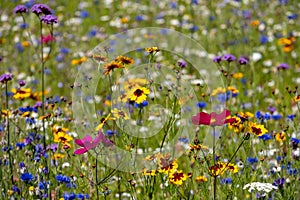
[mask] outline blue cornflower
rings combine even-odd
[[[288,115],[287,118],[288,120],[292,120],[297,116],[294,114],[290,114],[292,115]]]
[[[33,175],[27,172],[22,174],[21,173],[20,179],[25,182],[31,182],[29,181],[33,180]]]
[[[263,116],[263,119],[266,120],[270,120],[271,119],[271,115],[269,113],[265,113]]]
[[[143,101],[143,102],[139,104],[135,103],[134,102],[134,107],[138,108],[142,108],[148,106],[148,101]]]
[[[298,15],[294,13],[294,14],[289,15],[286,17],[290,20],[299,18],[298,17]]]
[[[135,18],[136,21],[143,21],[144,19],[145,18],[141,15],[137,15]]]
[[[258,162],[258,158],[255,157],[255,158],[248,157],[247,160],[248,163],[250,164],[257,163]]]
[[[196,106],[200,108],[205,108],[206,106],[206,102],[199,102],[195,104],[197,105]]]
[[[80,12],[80,16],[81,18],[85,18],[89,17],[89,13],[87,11],[83,10]]]
[[[13,185],[12,188],[13,192],[19,194],[21,193],[21,191],[17,186]]]
[[[255,118],[260,119],[263,117],[262,113],[259,111],[258,110],[255,114]]]
[[[223,184],[232,184],[232,179],[230,178],[224,178],[222,179],[221,179],[220,183]]]
[[[268,37],[265,35],[261,35],[260,40],[261,44],[266,44],[268,41]]]
[[[273,120],[280,120],[282,117],[282,115],[278,114],[273,114],[272,117]]]
[[[260,139],[265,140],[263,141],[269,140],[273,138],[273,136],[269,134],[264,134],[264,135],[257,137]]]
[[[291,140],[290,140],[292,144],[296,146],[300,143],[300,139],[295,138],[291,138]]]

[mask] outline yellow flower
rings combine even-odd
[[[29,191],[34,191],[34,186],[30,186],[29,189]]]
[[[107,61],[107,57],[101,55],[95,54],[91,55],[93,56],[89,56],[91,57],[97,61],[102,62],[106,62]]]
[[[213,90],[211,95],[214,96],[219,94],[227,92],[226,91],[226,89],[221,87],[219,87]]]
[[[263,126],[265,125],[259,125],[255,123],[251,122],[249,122],[249,132],[255,134],[257,136],[261,136],[268,132],[268,130]]]
[[[227,124],[229,129],[231,130],[233,129],[235,133],[239,133],[242,132],[243,128],[244,130],[244,126],[240,118],[235,116],[232,116],[234,117],[230,117],[234,119],[234,121]]]
[[[230,163],[227,165],[227,169],[232,173],[237,173],[239,170],[238,166]]]
[[[83,57],[79,59],[73,59],[71,62],[72,65],[77,65],[81,64],[87,60],[87,57]]]
[[[286,139],[286,133],[282,131],[282,132],[276,134],[275,137],[276,141],[281,142],[285,141]]]
[[[235,87],[229,86],[228,86],[227,90],[232,92],[234,94],[240,93],[239,92]]]
[[[30,42],[28,41],[24,41],[21,43],[23,47],[29,47],[30,46]]]
[[[116,108],[115,108],[111,111],[112,115],[112,119],[115,119],[113,120],[121,118],[127,120],[129,119],[128,115],[123,111]]]
[[[127,93],[127,95],[130,99],[130,101],[133,101],[139,104],[146,100],[148,94],[150,94],[150,90],[144,87],[136,87],[132,89]]]
[[[1,110],[1,115],[5,116],[9,115],[7,116],[11,116],[12,113],[9,111],[5,110]]]
[[[8,190],[8,194],[9,196],[13,195],[14,191],[13,193],[13,190]]]
[[[169,175],[169,181],[175,185],[182,185],[183,183],[183,181],[187,180],[188,176],[188,175],[182,172],[182,170],[175,170],[177,171],[172,171]]]
[[[145,48],[146,52],[150,53],[151,54],[155,53],[160,51],[158,47],[148,47],[150,48]]]
[[[53,160],[57,160],[65,157],[65,154],[55,153],[57,154],[53,154],[52,158]]]
[[[124,56],[118,56],[116,59],[117,62],[122,62],[120,63],[127,65],[135,63],[133,62],[135,61],[131,58]]]
[[[123,17],[120,19],[121,23],[127,23],[128,22],[128,18],[127,17]]]
[[[109,73],[115,69],[117,69],[124,68],[123,64],[121,62],[113,61],[104,66],[105,72],[104,70],[104,75],[109,75]]]
[[[14,94],[14,96],[12,96],[16,99],[18,99],[23,100],[23,99],[31,97],[32,94],[31,89],[32,88],[21,88],[17,90],[18,89],[13,88],[12,91]]]
[[[300,100],[300,95],[298,95],[293,98],[293,99],[295,102],[299,102]]]
[[[145,176],[156,176],[157,171],[155,170],[150,170],[144,169],[143,174]]]
[[[73,140],[72,136],[71,136],[66,133],[62,131],[57,132],[59,133],[54,133],[54,142],[61,143],[64,145],[63,148],[66,146],[70,148],[71,146],[71,144],[69,142]]]
[[[206,182],[209,180],[204,176],[199,176],[195,178],[195,181],[198,183]]]
[[[253,26],[254,27],[259,25],[260,23],[260,21],[258,20],[254,20],[250,22],[251,26]]]
[[[190,152],[191,151],[197,150],[195,151],[204,150],[208,150],[208,147],[200,144],[195,145],[197,144],[189,144],[190,148]]]
[[[233,78],[238,79],[244,78],[243,77],[243,73],[234,73],[233,76]]]
[[[220,175],[224,174],[225,170],[226,170],[225,165],[226,167],[226,163],[221,162],[217,162],[215,165],[210,167],[209,169],[209,173],[210,175],[215,177]]]
[[[113,118],[110,118],[111,113],[109,114],[108,115],[106,118],[102,118],[100,121],[100,124],[97,126],[95,130],[98,131],[103,128],[104,125],[106,121],[111,119]]]

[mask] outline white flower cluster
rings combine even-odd
[[[265,183],[255,182],[251,182],[253,183],[249,183],[245,185],[244,185],[243,189],[245,190],[245,189],[249,188],[248,191],[251,192],[256,190],[260,192],[262,191],[268,193],[274,189],[277,190],[278,188],[278,187],[273,185],[270,183]]]

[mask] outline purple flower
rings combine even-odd
[[[223,56],[223,60],[226,61],[230,62],[236,60],[235,56],[231,54],[226,54]]]
[[[14,9],[14,13],[27,13],[28,11],[27,7],[23,5],[17,5]]]
[[[43,15],[45,16],[41,16],[40,20],[46,24],[49,24],[58,23],[58,20],[56,16],[54,15]]]
[[[215,62],[220,63],[222,60],[222,56],[216,56],[213,58],[213,62]]]
[[[37,108],[42,107],[43,103],[42,105],[42,102],[36,102],[36,103],[33,107],[33,108]]]
[[[53,13],[53,12],[47,5],[43,4],[36,4],[32,6],[31,11],[32,12],[36,14],[37,15],[43,14],[45,15],[49,15]]]
[[[178,66],[182,68],[184,68],[188,65],[187,64],[184,60],[181,59],[177,61]]]
[[[20,87],[27,85],[25,84],[27,83],[23,80],[19,80],[19,83]]]
[[[244,58],[245,57],[240,57],[238,60],[238,61],[240,65],[244,65],[248,64],[248,59]]]
[[[6,83],[12,79],[12,75],[10,74],[2,74],[0,77],[0,82],[2,83]]]
[[[274,181],[273,185],[277,186],[281,186],[285,183],[285,179],[283,178],[278,178],[278,179]]]
[[[283,70],[288,69],[291,67],[287,64],[285,63],[280,63],[277,67],[277,69],[280,69],[278,70],[282,69]]]

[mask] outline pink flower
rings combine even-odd
[[[224,124],[232,122],[235,119],[233,118],[228,118],[230,115],[230,111],[228,110],[224,110],[222,113],[218,114],[214,112],[213,112],[210,114],[203,112],[201,112],[196,115],[192,117],[192,123],[196,125],[201,125],[220,126],[224,125]]]
[[[101,141],[104,145],[109,146],[113,145],[113,144],[110,140],[105,137],[101,131],[99,131],[98,135],[93,141],[93,139],[90,135],[86,135],[83,139],[75,139],[75,143],[80,146],[83,147],[74,151],[74,154],[83,154],[92,149],[96,148],[99,144]]]
[[[48,43],[52,41],[55,41],[55,37],[51,36],[51,34],[50,34],[46,36],[42,36],[42,43]]]

